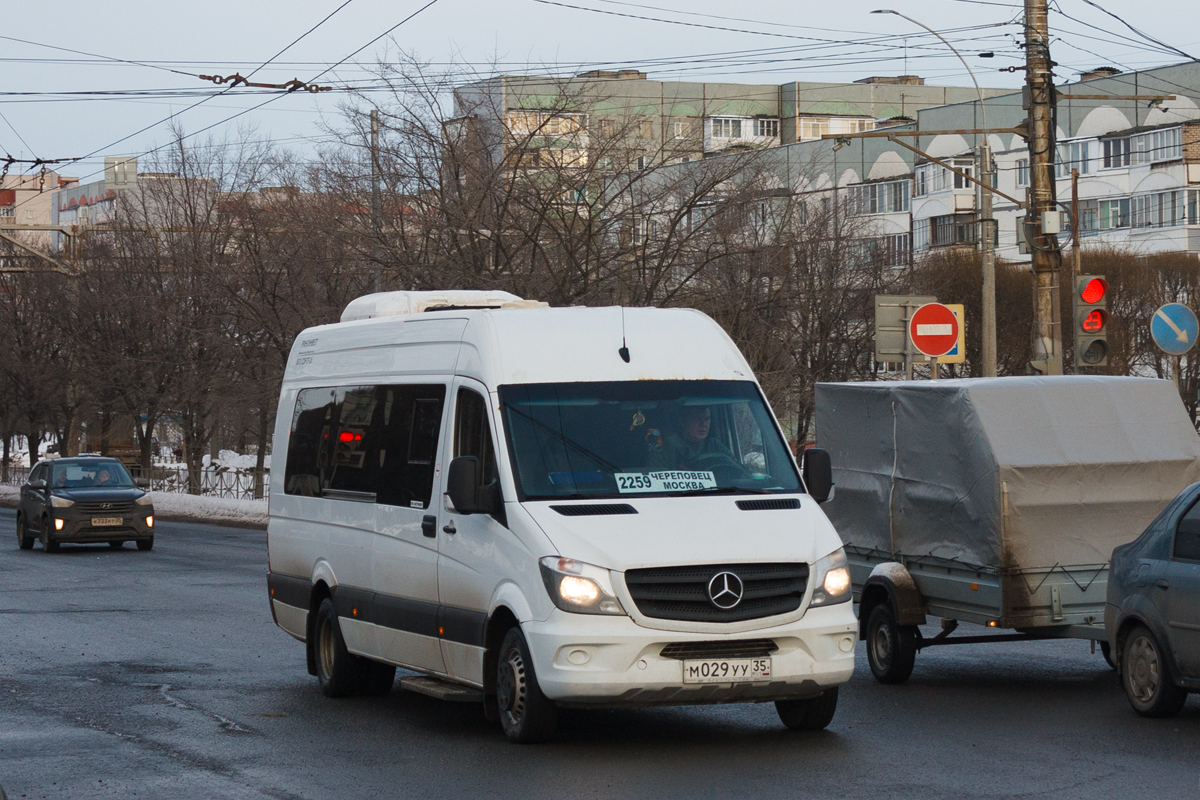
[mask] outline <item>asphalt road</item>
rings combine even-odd
[[[1043,797],[1066,798],[1197,797],[1200,781],[1200,697],[1172,721],[1143,720],[1130,711],[1113,672],[1081,641],[938,647],[920,654],[912,680],[897,688],[875,684],[859,645],[859,665],[829,731],[799,735],[782,728],[771,705],[564,713],[558,739],[547,746],[511,746],[476,706],[449,704],[397,690],[383,699],[325,699],[305,670],[303,647],[272,624],[265,593],[265,535],[263,531],[163,522],[153,552],[67,545],[59,554],[17,550],[12,511],[0,511],[0,782],[10,798],[555,798],[695,797],[739,800],[762,797],[879,798]]]

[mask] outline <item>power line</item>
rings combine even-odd
[[[88,56],[110,62],[114,62],[138,66],[170,72],[195,78],[195,74],[150,63],[112,57],[54,45],[7,36],[0,36],[0,39],[21,43],[44,48]]]
[[[1126,27],[1144,39],[1153,43],[1164,49],[1169,50],[1186,58],[1191,61],[1198,61],[1195,57],[1181,50],[1152,37],[1136,28],[1116,14],[1104,8],[1092,0],[1081,0],[1081,1],[1120,22]]]
[[[0,118],[4,121],[26,148],[28,148],[31,154],[36,158],[36,153],[32,147],[28,144],[8,119],[1,111],[0,113]]]

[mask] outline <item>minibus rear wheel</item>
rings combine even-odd
[[[361,670],[357,658],[347,650],[343,639],[332,599],[326,596],[319,606],[314,626],[315,636],[315,650],[318,682],[322,693],[328,697],[343,697],[355,693],[359,687]]]
[[[834,687],[813,698],[777,701],[775,704],[778,715],[785,726],[792,730],[809,731],[823,730],[830,724],[836,712],[838,696],[838,688]]]
[[[526,641],[519,627],[514,627],[507,632],[502,642],[497,660],[496,697],[501,724],[507,738],[518,743],[538,743],[546,741],[553,735],[557,722],[557,708],[540,690]]]

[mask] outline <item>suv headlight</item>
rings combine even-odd
[[[540,559],[539,565],[544,582],[551,599],[558,608],[568,612],[588,614],[623,615],[624,610],[612,589],[608,570],[571,559],[553,556]]]
[[[850,600],[852,593],[850,574],[844,549],[840,549],[818,560],[811,571],[815,581],[815,587],[810,607],[836,604]]]
[[[135,500],[135,504],[142,506],[147,506],[152,504],[152,498],[149,493],[145,493],[140,497]]]
[[[76,503],[69,499],[51,495],[51,504],[53,508],[67,508],[72,506]]]

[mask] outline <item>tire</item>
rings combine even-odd
[[[327,597],[320,603],[314,626],[314,650],[316,658],[317,676],[320,689],[325,696],[333,698],[353,695],[360,687],[361,672],[359,659],[346,649],[332,599]]]
[[[23,550],[27,550],[32,549],[36,538],[28,531],[23,517],[18,516],[16,523],[16,530],[19,548]]]
[[[44,551],[48,553],[53,553],[59,551],[59,542],[55,540],[49,530],[50,524],[48,519],[43,518],[42,523],[42,532],[41,539]]]
[[[1100,647],[1103,658],[1110,668],[1117,669],[1117,665],[1113,659],[1110,644],[1106,641],[1100,642]]]
[[[1144,717],[1161,718],[1173,716],[1179,712],[1186,701],[1187,691],[1175,685],[1165,658],[1165,654],[1151,630],[1138,624],[1125,638],[1122,653],[1122,686],[1131,705],[1136,712]]]
[[[497,661],[496,688],[500,721],[506,736],[510,741],[525,744],[545,742],[552,737],[557,723],[557,708],[541,691],[526,641],[519,627],[513,627],[506,634],[501,644]]]
[[[838,696],[838,687],[832,687],[817,697],[804,699],[776,701],[775,706],[780,719],[786,727],[792,730],[803,731],[816,731],[825,729],[831,722],[836,712]]]
[[[152,550],[154,543],[154,537],[136,540],[136,546],[139,551],[148,551]]]
[[[875,607],[869,615],[866,633],[867,655],[870,668],[876,679],[882,684],[901,684],[909,678],[914,668],[916,654],[917,630],[915,626],[902,626],[897,623],[890,607],[886,603]]]
[[[123,547],[124,541],[109,541],[108,543],[111,548],[115,549],[119,549]]]
[[[367,659],[358,658],[361,675],[360,680],[360,694],[367,696],[382,696],[388,694],[392,690],[395,680],[396,667]]]

